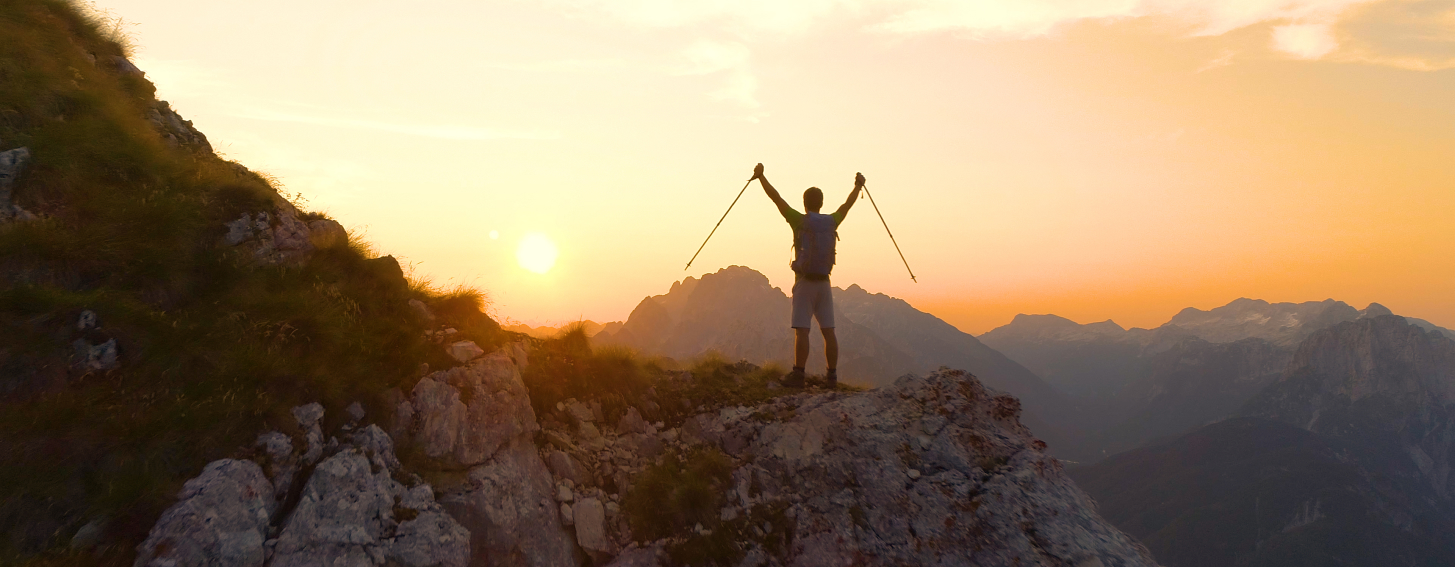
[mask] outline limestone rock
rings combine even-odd
[[[304,432],[306,447],[301,459],[304,465],[310,465],[317,462],[322,455],[325,447],[325,440],[321,428],[321,421],[324,415],[324,409],[321,404],[317,402],[296,407],[290,410],[298,425]]]
[[[110,56],[110,62],[119,74],[126,76],[144,77],[146,74],[126,58],[122,56]]]
[[[0,224],[11,221],[33,220],[35,216],[28,211],[12,203],[12,192],[15,181],[31,159],[31,154],[28,148],[22,147],[0,153]]]
[[[547,455],[546,460],[551,471],[557,476],[579,484],[586,482],[588,477],[583,467],[571,456],[560,450],[552,450]]]
[[[616,551],[616,544],[607,536],[606,527],[606,517],[605,508],[599,499],[593,498],[584,498],[572,506],[577,542],[580,547],[595,558],[608,558]]]
[[[484,351],[472,341],[458,341],[453,343],[448,347],[447,351],[450,356],[463,363],[471,360],[484,354]]]
[[[317,249],[325,249],[346,244],[348,240],[348,233],[341,224],[331,219],[320,219],[307,222],[307,226],[311,245]]]
[[[366,415],[364,408],[359,402],[355,401],[345,408],[350,417],[351,423],[357,423],[363,420]]]
[[[0,205],[10,205],[11,192],[15,181],[30,160],[31,154],[28,148],[23,147],[0,152]]]
[[[178,497],[180,501],[165,512],[145,540],[138,548],[136,567],[262,566],[265,558],[263,546],[274,504],[273,489],[260,468],[250,461],[227,459],[211,462],[199,476],[187,482]]]
[[[430,322],[435,321],[435,316],[425,303],[417,299],[409,299],[408,304],[415,313],[418,318],[423,321]]]
[[[370,461],[351,448],[330,457],[319,464],[305,486],[299,502],[288,518],[279,537],[272,566],[287,567],[323,564],[367,566],[382,563],[381,539],[395,527],[392,521],[393,493],[400,489],[387,484],[393,479],[382,482],[372,474]]]
[[[300,466],[300,459],[289,437],[279,432],[274,431],[260,435],[253,445],[260,449],[265,457],[263,467],[274,488],[276,499],[281,501],[290,491]]]
[[[1077,565],[1092,559],[1119,566],[1155,566],[1147,550],[1098,516],[1093,503],[1065,474],[1059,461],[1044,454],[1045,445],[1019,423],[1020,407],[1017,399],[987,388],[966,372],[942,369],[924,378],[906,374],[889,387],[856,394],[825,393],[785,396],[755,408],[727,408],[691,419],[683,433],[717,447],[739,464],[733,475],[735,488],[726,500],[748,507],[784,507],[792,542],[777,560],[786,565],[885,564],[904,565]],[[791,415],[787,420],[762,420],[765,415]],[[581,533],[582,516],[577,509],[577,531]]]
[[[476,359],[467,365],[433,373],[421,380],[415,387],[411,402],[415,417],[414,423],[409,429],[416,432],[414,439],[427,455],[454,466],[466,467],[483,463],[498,450],[516,438],[526,437],[539,428],[517,365],[501,351]]]
[[[441,502],[445,509],[470,532],[472,552],[477,561],[486,561],[493,565],[536,567],[575,565],[575,553],[569,533],[562,527],[550,475],[528,437],[523,436],[495,454],[487,463],[469,469],[469,485],[444,496]]]
[[[663,542],[657,542],[645,547],[631,547],[623,551],[612,560],[606,567],[660,567],[668,564]],[[756,562],[748,565],[758,565]]]
[[[337,437],[323,446],[320,425],[325,410],[318,403],[295,407],[292,413],[304,430],[308,448],[300,453],[287,435],[275,432],[260,435],[257,443],[276,482],[270,484],[261,467],[251,461],[223,460],[209,464],[201,476],[188,482],[179,502],[165,513],[139,551],[137,566],[263,566],[336,565],[422,567],[465,567],[470,561],[470,533],[437,503],[430,485],[421,483],[407,488],[393,477],[402,471],[390,437],[376,425],[363,426],[339,444]],[[291,511],[280,508],[291,482],[304,482],[300,496]],[[324,457],[305,479],[301,474],[310,458]],[[275,539],[264,540],[270,532],[278,534]]]
[[[115,339],[110,339],[100,344],[94,345],[84,339],[78,339],[72,343],[76,354],[76,366],[85,371],[104,371],[116,368],[119,364],[117,343]]]
[[[185,120],[173,110],[167,101],[155,101],[152,108],[147,112],[147,119],[157,131],[167,145],[176,148],[187,148],[204,153],[212,153],[213,149],[204,135],[194,127],[191,121]]]
[[[274,264],[300,260],[316,249],[309,224],[300,219],[298,211],[291,203],[279,200],[272,213],[264,211],[243,214],[238,218],[225,223],[226,232],[222,242],[228,246],[241,246],[250,251],[254,259],[265,264]]]
[[[83,331],[92,329],[98,327],[98,318],[96,312],[89,310],[85,310],[78,316],[77,325],[76,324],[77,330]]]

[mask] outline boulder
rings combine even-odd
[[[484,354],[484,351],[471,340],[453,342],[447,349],[448,354],[460,362],[467,362]]]
[[[552,473],[564,479],[568,479],[577,484],[585,483],[589,478],[584,468],[571,456],[560,450],[552,450],[547,454],[546,461]]]
[[[205,136],[193,126],[192,122],[184,119],[174,111],[166,101],[155,101],[152,108],[148,111],[147,118],[167,145],[176,148],[186,148],[203,153],[211,154],[213,150]]]
[[[23,147],[0,152],[0,205],[10,206],[12,188],[16,180],[31,158],[31,154],[28,148]]]
[[[121,75],[126,76],[144,77],[145,73],[137,67],[125,57],[121,56],[111,56],[110,61],[115,70]]]
[[[317,462],[322,455],[325,447],[325,440],[321,428],[321,421],[324,415],[324,407],[320,404],[316,402],[292,408],[291,412],[299,427],[303,431],[306,444],[301,460],[304,465],[310,465]]]
[[[382,539],[396,528],[392,520],[393,494],[403,490],[385,475],[382,479],[373,475],[370,461],[357,451],[350,448],[326,459],[317,466],[305,486],[299,502],[284,524],[278,539],[271,565],[278,567],[300,567],[323,564],[368,566],[383,563]]]
[[[595,498],[585,498],[575,503],[572,507],[577,542],[580,547],[598,561],[610,558],[616,551],[615,541],[608,537],[606,529],[606,510],[601,501]]]
[[[396,427],[411,432],[410,439],[429,456],[450,467],[462,468],[484,463],[499,449],[515,439],[527,439],[539,428],[518,368],[502,351],[473,360],[467,365],[433,373],[420,380],[415,387],[409,404],[414,418],[409,425]]]
[[[12,221],[30,220],[36,218],[30,212],[12,203],[12,194],[14,183],[31,159],[31,154],[28,148],[22,147],[0,153],[0,223]]]
[[[307,222],[311,246],[317,249],[325,249],[348,244],[348,233],[341,224],[331,219],[320,219]]]
[[[554,479],[534,444],[534,433],[540,430],[516,361],[524,358],[513,356],[509,347],[454,368],[429,374],[420,380],[407,400],[395,400],[396,408],[408,408],[408,419],[392,427],[405,435],[401,438],[432,459],[432,465],[448,471],[465,471],[466,481],[460,485],[440,487],[443,493],[440,501],[445,510],[471,533],[472,561],[477,564],[538,567],[577,565],[577,553],[569,532],[562,524]]]
[[[476,561],[484,564],[515,567],[576,566],[575,551],[569,533],[562,525],[550,475],[527,435],[495,454],[487,463],[470,469],[468,485],[454,490],[442,497],[441,505],[471,533],[471,549]]]
[[[415,313],[416,317],[422,321],[428,322],[432,322],[435,320],[435,316],[427,305],[423,302],[417,299],[409,299],[408,304],[411,309]]]
[[[265,560],[264,543],[274,505],[273,488],[259,467],[251,461],[225,459],[209,463],[198,477],[188,481],[178,496],[179,502],[165,512],[139,547],[135,567],[261,566]]]
[[[645,547],[638,547],[634,545],[624,550],[609,563],[606,567],[660,567],[668,564],[668,559],[663,542],[657,542]],[[760,564],[745,561],[739,565],[755,566]]]
[[[117,343],[115,339],[110,339],[100,344],[92,344],[84,339],[78,339],[72,343],[76,354],[77,367],[84,371],[105,371],[116,368],[119,364]]]

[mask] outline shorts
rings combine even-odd
[[[834,318],[834,312],[831,283],[827,280],[816,281],[801,278],[796,280],[792,289],[792,306],[791,327],[807,329],[811,327],[811,320],[816,318],[821,329],[830,329],[835,327]]]

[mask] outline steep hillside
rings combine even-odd
[[[1069,399],[1020,365],[932,315],[917,310],[904,301],[881,294],[871,294],[854,284],[847,289],[834,288],[836,332],[840,342],[840,375],[844,380],[876,386],[886,385],[905,373],[924,373],[943,366],[970,369],[989,386],[1012,393],[1025,403],[1028,423],[1062,455],[1077,449],[1073,433],[1081,425],[1079,412]],[[793,339],[788,325],[791,303],[785,292],[771,286],[766,277],[750,268],[735,266],[673,284],[669,293],[644,299],[617,333],[598,335],[599,343],[625,345],[648,353],[683,359],[714,351],[729,359],[789,366]],[[808,367],[811,372],[823,370],[822,339],[815,333]]]
[[[338,417],[353,401],[377,409],[379,391],[416,380],[422,363],[439,368],[457,364],[427,331],[446,325],[485,346],[504,340],[472,291],[445,296],[409,282],[392,256],[378,258],[331,219],[299,210],[266,178],[214,155],[205,137],[154,95],[153,85],[126,58],[121,46],[98,32],[98,19],[64,2],[45,0],[0,1],[0,252],[0,454],[0,563],[35,561],[129,563],[135,546],[188,478],[214,459],[250,452],[257,434],[269,427],[297,433],[290,407],[317,401]],[[436,321],[423,314],[433,305]]]
[[[1445,565],[1455,554],[1455,488],[1449,473],[1455,448],[1455,339],[1408,324],[1402,317],[1388,315],[1345,322],[1314,333],[1298,346],[1285,372],[1239,410],[1246,417],[1209,426],[1168,444],[1133,451],[1072,473],[1101,503],[1112,522],[1143,539],[1167,565],[1285,565],[1294,558],[1306,565],[1386,564]],[[1215,548],[1202,544],[1207,533],[1227,533],[1228,546]],[[1277,528],[1248,530],[1249,513],[1263,526]]]

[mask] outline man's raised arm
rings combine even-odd
[[[786,217],[788,212],[792,210],[772,185],[768,181],[763,173],[763,166],[760,162],[754,169],[754,175],[753,179],[759,180],[766,194],[774,203],[782,214]]]
[[[845,203],[835,212],[841,220],[847,216],[847,214],[856,201],[865,183],[865,179],[862,173],[856,173],[855,186]]]

